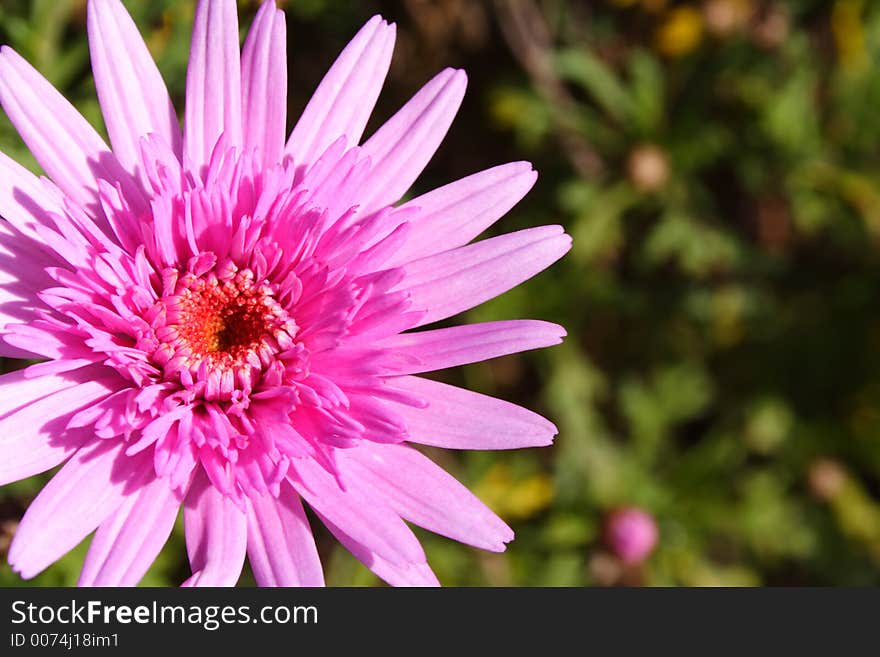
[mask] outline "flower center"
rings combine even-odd
[[[297,330],[295,323],[274,297],[274,288],[266,281],[256,281],[251,270],[226,266],[201,274],[168,272],[166,294],[160,301],[165,311],[165,323],[156,332],[158,346],[152,357],[163,368],[166,380],[178,380],[197,397],[209,400],[240,400],[252,391],[265,371],[275,362],[275,355],[292,347]]]
[[[180,340],[187,345],[193,356],[221,359],[228,356],[234,359],[253,349],[257,349],[264,336],[271,334],[283,313],[272,298],[268,285],[256,287],[244,276],[235,280],[217,283],[198,278],[180,291],[176,300],[179,307],[174,320]]]

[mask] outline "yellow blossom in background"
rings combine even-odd
[[[475,486],[475,494],[499,515],[509,520],[530,518],[549,506],[555,496],[552,480],[548,475],[541,473],[519,478],[514,476],[506,465],[495,463]]]
[[[670,10],[655,34],[655,47],[662,54],[669,57],[681,57],[694,51],[701,42],[703,30],[703,19],[701,13],[691,6],[680,6]]]
[[[712,335],[718,345],[725,347],[732,347],[741,341],[745,336],[744,316],[748,301],[741,287],[734,285],[727,285],[716,291],[712,296]]]
[[[831,25],[841,67],[850,72],[859,72],[866,69],[868,61],[865,46],[865,38],[862,17],[864,6],[863,0],[837,0],[832,11]]]

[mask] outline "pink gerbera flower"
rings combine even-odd
[[[234,0],[200,1],[195,18],[182,133],[165,85],[131,18],[118,0],[92,0],[88,6],[88,30],[96,87],[113,150],[45,79],[8,46],[0,51],[0,103],[49,178],[38,178],[0,154],[0,318],[3,355],[46,360],[0,380],[0,485],[64,464],[24,514],[9,551],[10,565],[26,579],[34,576],[95,531],[80,578],[81,585],[136,585],[163,547],[182,505],[192,585],[234,585],[247,555],[260,585],[322,585],[322,569],[301,500],[305,500],[339,541],[389,584],[437,584],[409,522],[480,548],[500,551],[513,536],[509,528],[460,484],[406,442],[460,449],[494,449],[549,445],[556,430],[550,422],[515,405],[413,375],[558,343],[565,331],[552,323],[520,320],[407,332],[474,307],[538,273],[569,250],[570,240],[557,225],[532,229],[467,244],[512,207],[533,185],[536,175],[527,162],[511,163],[478,173],[397,206],[439,145],[463,97],[466,74],[450,68],[438,74],[363,144],[359,142],[390,63],[396,29],[377,16],[363,27],[334,63],[286,140],[285,18],[271,1],[261,7],[240,54]]]

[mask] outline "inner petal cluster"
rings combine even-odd
[[[156,305],[165,318],[164,325],[155,331],[158,344],[153,354],[153,361],[161,367],[167,380],[179,380],[186,388],[195,387],[198,396],[206,400],[236,400],[250,393],[266,369],[270,367],[278,354],[292,348],[298,328],[294,321],[276,299],[274,287],[266,280],[258,280],[250,268],[239,269],[231,262],[202,273],[169,269],[164,272],[165,293]]]

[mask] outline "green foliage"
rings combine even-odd
[[[572,253],[552,270],[469,313],[465,320],[542,317],[562,323],[570,333],[565,345],[450,371],[439,376],[518,403],[549,416],[560,428],[554,447],[493,454],[430,452],[513,525],[517,538],[503,555],[486,554],[421,531],[428,556],[442,582],[452,585],[651,585],[880,584],[880,5],[857,2],[858,10],[844,14],[840,2],[728,1],[751,9],[738,24],[718,27],[707,11],[673,14],[673,7],[708,4],[693,0],[651,13],[647,3],[573,1],[534,3],[546,24],[534,42],[544,49],[538,62],[530,61],[520,43],[503,41],[506,9],[523,3],[452,2],[433,14],[419,3],[333,3],[320,0],[289,2],[293,117],[339,47],[376,8],[398,21],[401,45],[378,112],[381,118],[393,112],[440,65],[460,65],[469,70],[470,91],[463,111],[435,160],[418,184],[420,191],[510,159],[530,158],[541,175],[532,193],[493,230],[561,222],[575,239]],[[0,36],[34,63],[97,127],[102,124],[89,73],[83,3],[5,1],[0,9]],[[192,5],[170,1],[130,4],[179,107],[182,107]],[[602,542],[606,513],[621,505],[637,505],[653,513],[661,530],[657,551],[640,567],[624,568]],[[376,585],[379,581],[317,529],[329,584]],[[179,526],[145,584],[175,584],[188,574]],[[39,488],[45,477],[8,486],[1,493],[0,540]],[[32,582],[35,586],[75,583],[85,544]],[[0,150],[38,170],[4,116],[0,117]],[[255,10],[255,2],[239,2],[244,28]],[[7,566],[0,567],[0,585],[18,584]],[[466,21],[452,6],[470,7]],[[488,28],[473,37],[480,16]]]

